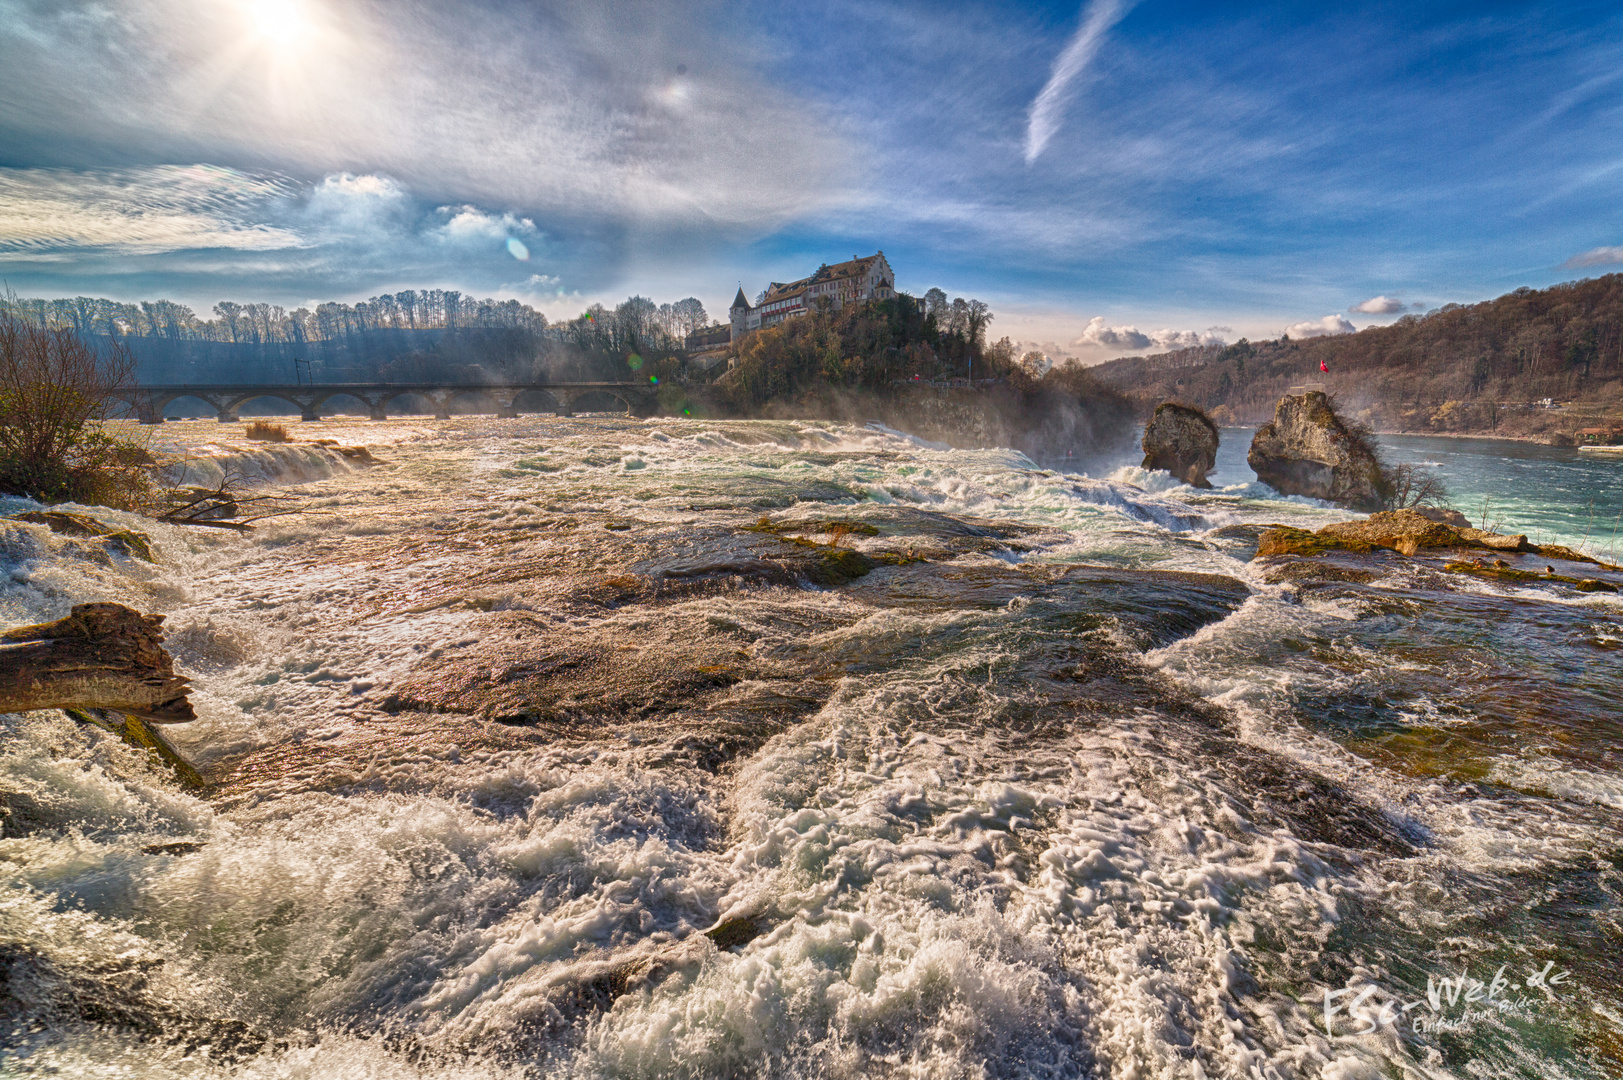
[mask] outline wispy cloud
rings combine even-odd
[[[306,246],[307,241],[296,232],[267,221],[267,207],[292,195],[296,185],[280,177],[251,176],[234,170],[206,167],[161,166],[118,170],[0,169],[0,252],[9,258],[56,257],[59,253],[89,248],[133,254],[148,254],[193,249],[276,250]]]
[[[1573,269],[1609,265],[1623,264],[1623,246],[1605,246],[1594,248],[1571,257],[1561,265],[1566,269]]]
[[[1080,26],[1056,61],[1049,79],[1030,106],[1025,153],[1027,164],[1034,162],[1041,154],[1060,125],[1071,86],[1097,54],[1107,32],[1126,15],[1132,5],[1132,0],[1094,0],[1085,12]]]

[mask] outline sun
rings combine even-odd
[[[279,46],[292,45],[310,29],[310,21],[304,5],[300,0],[244,0],[247,15],[254,30],[259,37]]]

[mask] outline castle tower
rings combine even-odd
[[[731,340],[736,341],[747,330],[747,319],[752,307],[744,294],[740,285],[736,296],[729,310],[732,333]]]

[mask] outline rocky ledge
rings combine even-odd
[[[1504,535],[1476,529],[1458,512],[1425,507],[1374,513],[1364,520],[1335,523],[1314,531],[1285,526],[1271,526],[1258,537],[1257,559],[1286,556],[1309,557],[1341,552],[1365,555],[1382,549],[1411,557],[1430,550],[1462,555],[1449,561],[1443,569],[1509,583],[1554,582],[1573,585],[1580,591],[1619,591],[1608,581],[1557,572],[1553,565],[1517,567],[1499,557],[1490,562],[1483,557],[1464,559],[1463,554],[1474,550],[1592,565],[1609,572],[1623,572],[1623,566],[1611,565],[1562,545],[1530,543],[1525,534]]]

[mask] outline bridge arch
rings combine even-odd
[[[229,396],[221,399],[221,414],[229,413],[231,418],[235,419],[244,405],[257,401],[277,401],[292,406],[293,411],[303,413],[306,407],[293,397],[271,390],[256,389],[248,392]]]
[[[559,415],[566,415],[567,407],[559,393],[546,388],[534,387],[521,390],[514,397],[511,407],[515,413],[553,413]]]
[[[436,397],[440,413],[448,415],[452,404],[463,401],[470,403],[478,402],[477,412],[503,415],[510,414],[509,404],[511,392],[500,388],[478,387],[453,387],[445,387]]]
[[[197,393],[182,393],[154,397],[150,406],[159,418],[164,418],[178,402],[194,402],[217,415],[220,410],[219,402],[207,394]],[[195,405],[185,411],[195,411]],[[139,413],[139,402],[135,408]]]
[[[619,391],[602,388],[589,388],[575,395],[567,406],[571,412],[606,412],[623,411],[628,414],[634,414],[636,410],[632,402]],[[619,404],[619,410],[606,407],[610,402]]]
[[[359,394],[348,390],[341,390],[330,393],[312,395],[303,410],[307,413],[312,414],[372,416],[376,411],[376,406]],[[354,404],[346,406],[345,402]],[[358,404],[359,410],[354,409]]]
[[[440,411],[438,404],[432,395],[419,389],[404,389],[383,393],[376,398],[374,406],[375,410],[374,419],[384,419],[389,411],[399,414],[414,415],[432,415]]]

